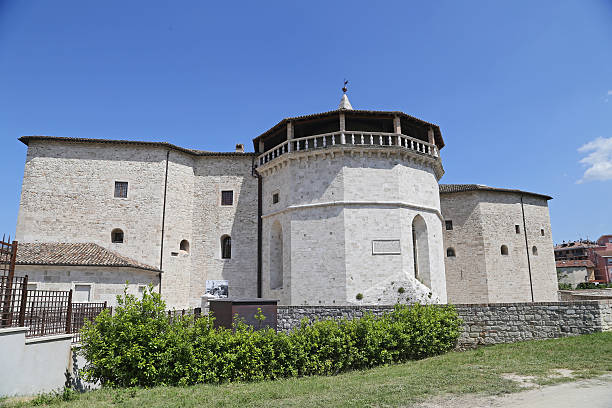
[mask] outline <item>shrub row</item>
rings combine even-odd
[[[82,332],[82,353],[88,362],[84,370],[85,378],[111,386],[185,385],[199,383],[217,383],[231,381],[250,381],[312,375],[331,375],[345,371],[437,355],[453,349],[460,334],[461,322],[452,306],[396,306],[393,311],[377,318],[369,314],[360,319],[346,320],[303,321],[300,326],[287,334],[269,329],[256,331],[240,322],[235,323],[234,330],[213,328],[213,318],[205,316],[194,321],[190,318],[169,320],[164,312],[165,306],[159,295],[147,290],[141,300],[127,294],[118,298],[119,304],[112,316],[106,311],[96,318],[95,323],[86,325]]]

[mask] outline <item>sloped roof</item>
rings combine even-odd
[[[16,265],[45,265],[68,266],[92,266],[115,267],[131,267],[156,272],[161,272],[159,268],[144,264],[127,257],[123,256],[94,243],[25,243],[19,242],[17,249],[17,254]]]
[[[556,261],[556,268],[571,267],[581,267],[594,268],[594,265],[595,266],[591,260],[560,260]]]
[[[442,148],[445,144],[441,134],[439,126],[425,121],[412,116],[400,111],[384,111],[345,109],[339,109],[325,112],[293,117],[284,118],[271,128],[253,139],[254,143],[260,139],[272,133],[290,121],[298,121],[322,118],[325,117],[340,113],[375,116],[379,115],[390,116],[396,116],[403,117],[419,124],[429,126],[433,129],[435,141],[438,148]]]
[[[514,189],[497,188],[479,184],[440,184],[439,189],[441,194],[452,193],[464,192],[471,191],[489,191],[507,193],[515,193],[534,196],[540,198],[548,200],[552,200],[552,197],[546,195]]]
[[[151,142],[127,140],[104,139],[84,138],[62,137],[39,135],[32,135],[30,136],[21,136],[18,140],[29,146],[30,141],[53,141],[73,143],[100,143],[153,146],[167,148],[197,156],[251,156],[255,153],[243,152],[214,152],[184,148],[165,142]]]

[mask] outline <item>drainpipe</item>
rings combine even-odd
[[[253,159],[252,170],[252,176],[257,177],[258,183],[258,199],[257,204],[258,208],[257,217],[257,297],[260,298],[262,297],[262,209],[262,179],[261,175],[257,172],[256,168],[256,164],[257,156],[255,155]]]
[[[523,230],[524,234],[526,251],[527,255],[528,268],[530,285],[531,295],[532,302],[534,302],[534,297],[532,279],[532,275],[530,263],[530,257],[528,244],[527,235],[525,215],[524,208],[523,197],[521,194],[520,201],[521,199],[521,204],[523,224]]]
[[[161,240],[160,259],[159,270],[160,268],[159,279],[159,293],[161,296],[162,290],[162,279],[163,255],[164,243],[165,221],[166,204],[167,192],[168,170],[169,156],[170,150],[167,151],[165,171],[164,191],[163,200],[162,219]]]

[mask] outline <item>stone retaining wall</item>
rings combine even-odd
[[[458,343],[458,348],[469,348],[485,344],[509,343],[526,340],[553,338],[612,330],[612,301],[580,301],[576,302],[503,303],[493,304],[469,304],[455,305],[459,315],[464,321],[463,331]],[[303,318],[313,319],[358,318],[368,312],[379,315],[392,310],[394,306],[278,306],[278,330],[288,331],[296,327]]]

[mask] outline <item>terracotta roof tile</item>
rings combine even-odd
[[[47,265],[70,266],[94,266],[117,267],[131,267],[160,273],[160,269],[136,261],[132,259],[118,254],[94,243],[20,243],[18,244],[16,265]]]

